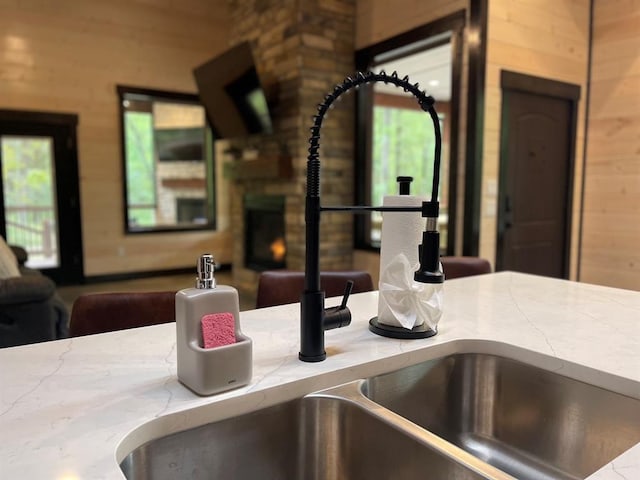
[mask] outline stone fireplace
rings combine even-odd
[[[245,235],[247,230],[244,202],[248,195],[276,196],[282,198],[286,255],[283,266],[295,270],[304,270],[304,211],[306,180],[306,164],[309,130],[317,105],[333,87],[354,72],[354,46],[355,0],[228,0],[232,21],[231,33],[232,45],[245,41],[251,42],[258,73],[267,94],[275,134],[232,140],[231,147],[241,150],[257,150],[257,158],[250,160],[228,159],[231,172],[231,222],[234,241],[233,266],[234,286],[255,292],[259,272],[247,258]],[[327,205],[352,204],[354,183],[353,97],[347,94],[331,111],[323,123],[321,147],[321,187],[322,203]],[[353,216],[343,214],[323,214],[321,228],[321,268],[329,270],[350,269],[353,264]]]

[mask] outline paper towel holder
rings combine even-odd
[[[326,359],[324,344],[324,331],[327,327],[325,317],[327,313],[324,307],[324,293],[320,288],[319,236],[320,216],[322,211],[365,213],[373,211],[420,212],[426,219],[426,226],[420,251],[420,266],[414,275],[414,280],[423,283],[442,283],[444,279],[439,260],[439,234],[437,230],[437,220],[439,212],[438,194],[441,148],[441,134],[439,120],[434,106],[435,100],[419,89],[418,83],[412,85],[407,76],[400,78],[395,70],[390,76],[383,71],[378,73],[370,72],[358,72],[354,78],[348,77],[325,97],[324,101],[318,105],[318,112],[313,118],[307,160],[307,188],[305,206],[306,246],[304,291],[301,298],[301,343],[299,359],[308,362],[317,362]],[[433,123],[435,137],[433,178],[431,200],[415,207],[397,207],[347,206],[323,207],[320,203],[320,162],[319,157],[320,131],[324,117],[334,101],[346,92],[363,84],[382,82],[401,88],[415,97],[421,109],[430,115]],[[386,334],[375,332],[386,336],[398,338],[398,333],[384,330]],[[410,329],[403,329],[402,335],[410,334]],[[435,330],[426,336],[435,335]],[[350,323],[350,313],[345,305],[349,318]]]
[[[437,334],[437,326],[430,328],[425,321],[420,325],[416,326],[411,329],[380,323],[377,316],[369,320],[369,328],[372,332],[385,337],[403,339],[419,339],[432,337]],[[398,191],[399,195],[410,195],[411,182],[413,181],[413,177],[409,176],[398,176],[396,180],[398,184]],[[422,258],[421,244],[418,258]]]

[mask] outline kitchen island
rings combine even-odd
[[[640,399],[640,293],[508,272],[446,281],[444,313],[436,337],[419,340],[399,340],[380,337],[368,331],[368,320],[377,314],[377,291],[352,295],[348,304],[354,317],[350,326],[326,332],[327,360],[319,363],[299,362],[299,305],[291,305],[241,312],[242,331],[253,339],[253,376],[250,385],[213,396],[200,398],[177,381],[174,323],[0,350],[0,477],[34,479],[111,479],[124,478],[118,464],[133,449],[154,438],[271,405],[335,385],[397,369],[451,353],[473,351],[513,357],[516,350],[520,361],[529,362],[529,352],[543,368]],[[640,478],[640,443],[589,477],[594,480]],[[329,306],[340,302],[338,298],[326,302]]]

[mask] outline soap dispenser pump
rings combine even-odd
[[[251,378],[252,364],[252,343],[250,338],[242,334],[240,327],[238,291],[229,285],[218,285],[215,278],[215,262],[212,254],[202,254],[197,261],[197,274],[195,288],[181,289],[176,295],[175,309],[176,313],[177,369],[179,381],[196,393],[202,395],[210,395],[248,384]]]

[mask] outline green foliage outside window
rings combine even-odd
[[[411,188],[412,194],[430,198],[433,178],[433,160],[435,141],[435,135],[430,117],[422,111],[382,106],[373,106],[373,128],[371,202],[375,205],[382,205],[384,195],[398,195],[398,185],[396,180],[397,176],[410,176],[414,178]],[[370,233],[370,239],[373,245],[379,245],[380,240],[382,216],[379,212],[374,212],[371,217],[372,221]],[[446,234],[441,234],[441,243],[446,246]],[[446,213],[446,205],[441,205],[441,213]],[[442,130],[442,118],[440,124]],[[443,165],[441,162],[441,173]]]
[[[22,246],[32,253],[42,253],[48,245],[47,255],[51,255],[55,241],[53,237],[56,228],[53,141],[50,137],[4,136],[0,138],[1,148],[3,189],[6,231],[6,240],[10,243]]]
[[[127,177],[127,189],[129,213],[129,224],[137,226],[155,226],[156,187],[154,182],[155,176],[153,117],[150,112],[125,112],[125,130]]]
[[[433,177],[433,156],[435,140],[432,123],[428,115],[421,111],[414,110],[374,106],[374,116],[372,190],[372,204],[381,204],[384,195],[393,195],[398,193],[397,176],[411,176],[415,179],[412,185],[412,194],[430,196]]]
[[[53,208],[52,145],[49,138],[9,137],[2,137],[2,156],[4,199],[5,208],[10,207],[35,206]]]

